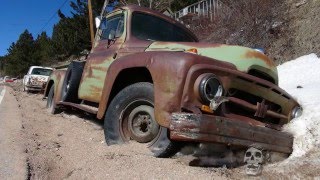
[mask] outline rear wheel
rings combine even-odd
[[[49,91],[47,99],[47,103],[46,107],[51,114],[55,114],[60,112],[60,111],[55,102],[54,101],[54,85],[52,85]]]
[[[72,61],[68,67],[67,71],[66,72],[62,88],[62,100],[65,102],[70,102],[77,103],[81,100],[78,99],[78,90],[85,62],[76,61]]]
[[[144,82],[134,84],[127,87],[118,93],[111,102],[106,113],[104,123],[104,129],[106,141],[108,145],[119,144],[132,140],[142,143],[146,143],[149,148],[155,157],[170,157],[180,150],[180,143],[171,141],[168,137],[168,133],[167,128],[159,126],[159,125],[155,119],[154,112],[154,95],[153,84]]]

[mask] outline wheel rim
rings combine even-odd
[[[141,105],[132,110],[128,118],[128,128],[131,138],[141,143],[145,143],[149,142],[155,138],[159,131],[159,126],[155,120],[154,115],[154,108],[150,106],[146,105]]]
[[[123,139],[127,141],[131,139],[141,143],[146,143],[150,142],[155,138],[156,138],[159,133],[159,131],[160,127],[155,120],[154,115],[154,111],[153,104],[150,102],[146,100],[137,100],[135,101],[134,101],[128,105],[126,107],[122,113],[120,120],[121,120],[120,125],[120,133],[123,138]]]

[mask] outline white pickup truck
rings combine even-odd
[[[35,66],[31,66],[28,71],[28,73],[24,76],[23,81],[23,90],[28,92],[31,91],[40,91],[44,89],[48,79],[52,72],[53,68],[47,67]]]

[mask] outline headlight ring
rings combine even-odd
[[[293,108],[291,115],[292,119],[295,118],[297,118],[301,116],[303,111],[302,107],[298,106],[297,106]]]
[[[222,84],[217,76],[211,73],[209,73],[199,76],[196,82],[198,82],[198,93],[201,99],[204,103],[208,103],[216,97],[219,97],[223,95],[223,88]]]

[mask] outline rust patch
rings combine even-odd
[[[101,93],[102,89],[98,87],[94,86],[90,86],[91,92],[97,94]]]
[[[166,46],[164,45],[170,46],[179,45],[190,46],[190,48],[194,47],[195,48],[208,48],[221,47],[226,45],[222,44],[215,44],[205,43],[201,42],[203,43],[195,42],[163,42],[157,41],[159,42],[154,42],[151,46],[155,45],[156,46]]]
[[[88,67],[87,71],[89,71],[87,77],[92,77],[93,75],[92,68]]]
[[[102,71],[107,72],[108,68],[99,66],[98,67],[94,66],[96,67],[92,67],[92,69],[98,70]]]
[[[220,143],[225,144],[231,146],[236,146],[249,147],[255,144],[257,144],[267,150],[286,153],[290,154],[292,151],[292,147],[293,139],[292,135],[287,133],[275,130],[269,128],[251,125],[247,122],[239,121],[237,119],[227,118],[209,115],[202,115],[183,113],[173,113],[171,117],[170,128],[170,135],[171,139],[181,141],[207,142],[212,143]]]
[[[259,52],[252,50],[253,51],[249,51],[245,54],[245,58],[255,58],[260,59],[266,63],[269,67],[273,67],[275,66],[274,62],[265,55]]]

